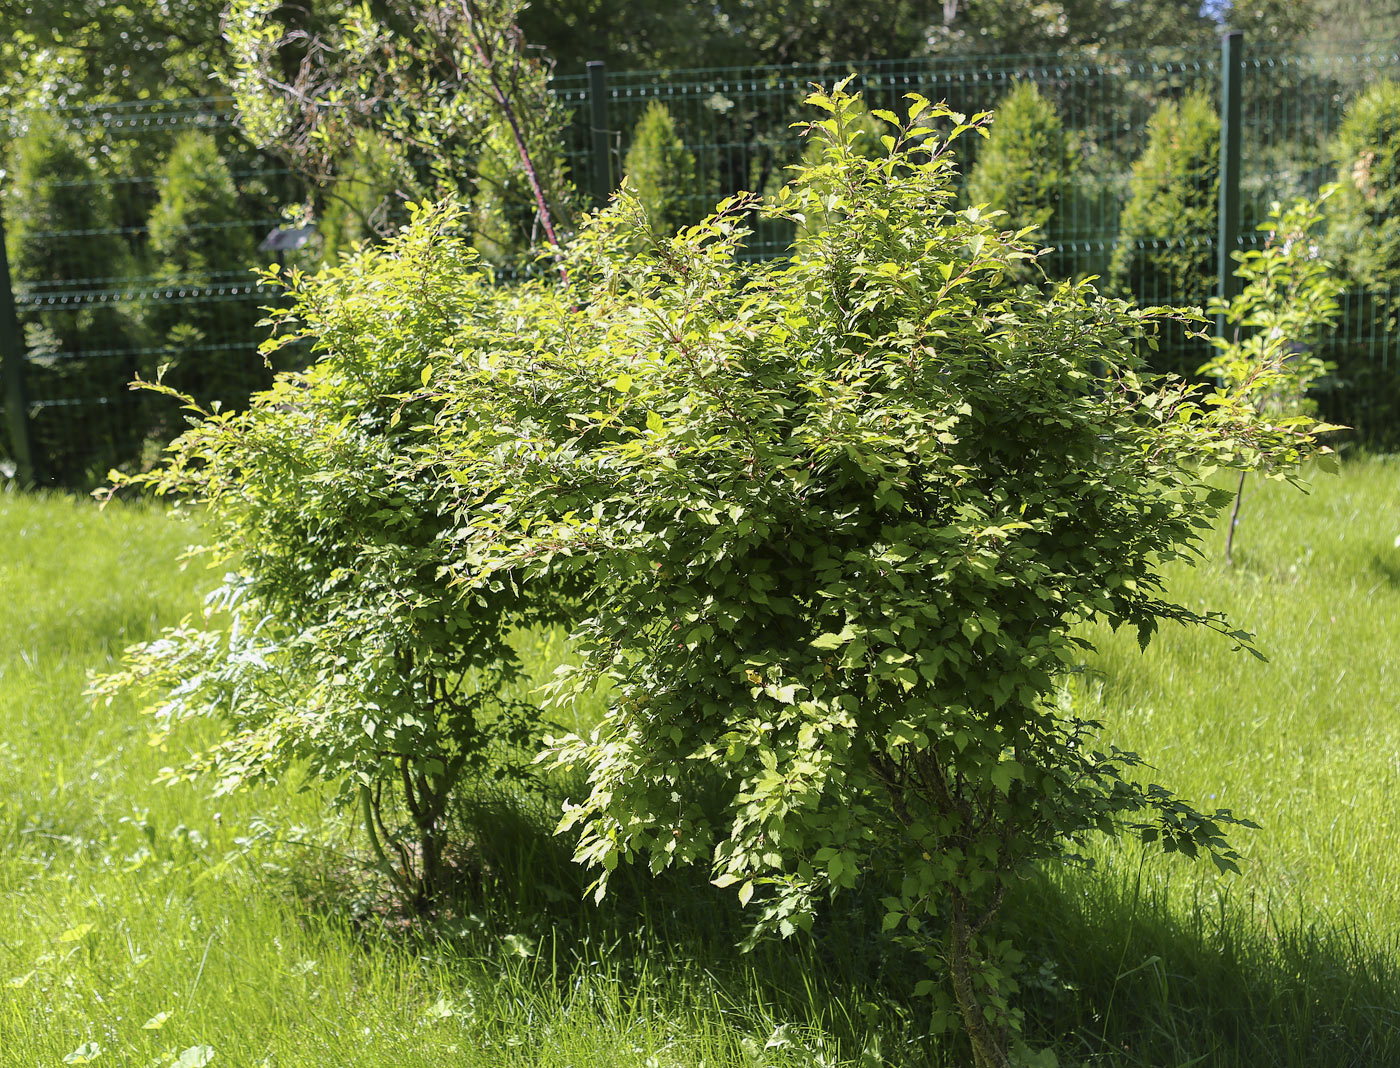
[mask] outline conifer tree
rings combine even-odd
[[[252,288],[252,270],[259,264],[252,233],[243,219],[235,183],[210,134],[194,130],[178,139],[159,176],[159,197],[148,223],[153,272],[165,292],[149,306],[148,324],[172,385],[206,402],[239,403],[262,382],[262,362],[256,353],[261,301]]]
[[[1114,288],[1153,304],[1171,300],[1202,303],[1210,295],[1215,279],[1215,251],[1208,241],[1215,231],[1219,184],[1219,118],[1207,94],[1193,91],[1179,102],[1164,101],[1149,121],[1147,146],[1132,168],[1132,192],[1119,220],[1118,244],[1109,269]]]
[[[688,201],[696,190],[696,160],[686,147],[666,106],[658,101],[652,101],[635,127],[631,145],[625,160],[624,171],[640,203],[644,206],[653,229],[662,234],[671,234],[694,220]]]
[[[1337,132],[1332,152],[1337,165],[1338,190],[1329,203],[1331,243],[1347,276],[1369,289],[1389,288],[1400,282],[1400,83],[1382,81],[1354,100]]]
[[[1389,450],[1400,446],[1400,375],[1397,365],[1400,318],[1400,82],[1379,82],[1354,100],[1339,127],[1332,148],[1337,168],[1337,191],[1328,203],[1329,251],[1354,293],[1345,303],[1345,320],[1323,353],[1337,368],[1322,387],[1321,408],[1328,417],[1352,426],[1369,446]]]
[[[1045,230],[1052,223],[1061,198],[1066,177],[1064,129],[1054,104],[1041,93],[1035,82],[1021,81],[997,104],[990,140],[982,147],[968,178],[968,200],[1007,212],[1005,228],[1019,229],[1031,225]]]
[[[63,290],[68,297],[62,304],[20,314],[26,349],[28,393],[38,403],[30,427],[35,451],[48,477],[79,483],[96,477],[133,454],[140,438],[138,404],[125,387],[137,370],[138,329],[120,301],[111,298],[131,273],[131,253],[116,221],[110,185],[101,180],[91,153],[79,135],[53,116],[34,111],[25,132],[10,145],[6,165],[10,186],[6,200],[7,248],[13,282],[20,291]]]

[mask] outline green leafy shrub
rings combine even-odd
[[[1357,438],[1374,448],[1400,447],[1400,298],[1400,83],[1380,82],[1354,99],[1336,134],[1332,152],[1337,165],[1337,193],[1328,204],[1328,245],[1351,289],[1341,330],[1327,347],[1327,355],[1336,366],[1321,393],[1323,411],[1340,415],[1356,427]]]
[[[1066,153],[1065,134],[1055,104],[1044,96],[1034,82],[1022,81],[997,103],[991,137],[979,152],[967,181],[969,201],[1007,212],[1006,225],[1017,229],[1031,225],[1041,230],[1050,229],[1066,183]]]
[[[1330,202],[1328,214],[1330,243],[1346,276],[1368,289],[1389,289],[1400,283],[1400,82],[1380,82],[1354,99],[1337,131],[1332,152],[1338,168],[1337,192]]]
[[[263,384],[263,360],[258,356],[256,323],[262,317],[261,300],[253,290],[253,269],[259,264],[252,233],[244,222],[234,181],[211,135],[193,130],[177,140],[158,177],[159,198],[148,221],[149,249],[154,277],[170,294],[151,303],[146,322],[161,353],[157,361],[167,367],[165,382],[204,403],[242,404],[254,388]],[[176,294],[227,285],[241,286],[241,298],[186,300]]]
[[[696,220],[689,209],[690,199],[696,189],[696,166],[694,156],[686,149],[668,109],[658,100],[649,105],[636,125],[624,165],[624,170],[638,200],[645,208],[652,225],[668,234]]]
[[[155,684],[164,721],[214,715],[227,734],[196,762],[226,789],[304,766],[361,800],[370,832],[398,843],[394,877],[422,898],[441,876],[441,811],[468,766],[484,762],[496,724],[514,722],[498,696],[513,667],[511,628],[568,618],[581,659],[553,688],[563,701],[611,681],[609,712],[596,733],[549,740],[545,760],[587,776],[588,789],[563,815],[603,894],[618,863],[696,864],[756,909],[755,933],[809,929],[821,900],[858,888],[883,904],[885,931],[927,955],[935,1022],[962,1022],[978,1065],[1006,1066],[1016,1047],[1015,950],[994,928],[1003,890],[1038,860],[1071,856],[1090,834],[1127,832],[1232,870],[1228,812],[1200,813],[1162,788],[1135,782],[1136,755],[1095,749],[1059,685],[1084,645],[1073,629],[1090,619],[1134,627],[1145,644],[1163,619],[1227,631],[1222,619],[1164,601],[1158,568],[1191,556],[1226,495],[1204,481],[1212,467],[1269,465],[1280,476],[1313,445],[1305,425],[1271,424],[1252,403],[1267,374],[1211,395],[1145,377],[1134,342],[1160,320],[1070,282],[1041,293],[1008,280],[1031,247],[956,205],[949,143],[977,126],[918,97],[877,157],[864,154],[858,100],[839,91],[810,98],[830,115],[811,129],[822,159],[770,202],[734,197],[698,226],[661,238],[630,193],[586,225],[564,258],[567,286],[550,275],[509,290],[487,286],[452,208],[423,212],[396,242],[295,284],[284,338],[312,337],[322,355],[309,373],[284,376],[243,415],[208,415],[173,446],[167,468],[132,481],[206,502],[214,554],[234,570],[211,603],[230,625],[187,625],[146,646],[100,689]],[[780,220],[841,219],[792,262],[753,265],[738,257],[751,211]],[[397,790],[414,846],[381,819]]]
[[[1131,193],[1119,219],[1117,244],[1109,266],[1109,283],[1116,293],[1135,298],[1144,304],[1203,304],[1214,291],[1216,280],[1216,255],[1212,239],[1216,231],[1219,183],[1219,119],[1208,94],[1193,91],[1179,101],[1164,101],[1149,121],[1147,146],[1132,168]],[[1169,331],[1155,363],[1158,369],[1189,374],[1201,360],[1181,331]]]
[[[840,91],[810,98],[829,115],[810,130],[822,160],[767,204],[737,197],[697,227],[636,252],[645,213],[628,194],[585,228],[566,258],[570,288],[541,287],[515,338],[476,363],[456,362],[433,377],[444,402],[423,458],[458,488],[449,558],[464,592],[574,581],[590,592],[574,633],[581,662],[554,687],[563,702],[610,681],[607,718],[593,735],[551,739],[547,761],[586,775],[591,788],[567,807],[561,827],[580,835],[576,858],[597,869],[599,896],[620,863],[697,864],[756,911],[756,932],[808,929],[822,900],[858,889],[883,903],[885,931],[927,955],[935,1023],[963,1022],[977,1065],[1008,1065],[1020,1016],[1013,1002],[1017,951],[994,928],[1003,890],[1037,861],[1071,855],[1093,833],[1132,833],[1233,870],[1229,812],[1200,813],[1162,788],[1135,782],[1136,755],[1091,744],[1095,729],[1066,706],[1061,684],[1084,646],[1073,628],[1093,618],[1135,628],[1144,645],[1163,619],[1227,631],[1222,619],[1165,601],[1158,569],[1190,558],[1228,495],[1205,482],[1211,468],[1271,464],[1278,475],[1312,447],[1305,426],[1273,425],[1251,403],[1267,376],[1210,395],[1145,376],[1134,341],[1159,319],[1070,282],[1040,293],[1007,280],[1031,247],[956,204],[948,138],[930,136],[929,120],[948,123],[954,138],[975,127],[918,97],[880,156],[866,156],[860,102]],[[749,211],[791,221],[840,217],[793,262],[757,265],[739,257]]]
[[[808,250],[832,224],[842,221],[843,213],[830,198],[836,193],[837,171],[830,165],[837,151],[827,139],[812,137],[804,147],[798,167],[811,178],[814,188],[820,195],[812,201],[809,211],[796,218],[796,249]],[[887,132],[881,122],[875,118],[860,97],[852,97],[853,104],[835,117],[841,128],[841,138],[849,140],[852,151],[865,158],[876,158],[886,153],[880,139]]]
[[[310,340],[319,358],[305,373],[284,373],[242,413],[213,414],[190,404],[201,421],[171,445],[164,468],[120,482],[200,505],[207,555],[229,572],[209,601],[209,613],[131,651],[122,670],[99,683],[99,694],[133,686],[156,694],[155,714],[163,730],[194,717],[215,717],[226,727],[222,738],[170,777],[210,775],[221,793],[251,782],[277,782],[296,769],[336,783],[340,801],[359,805],[371,843],[403,893],[423,905],[446,883],[446,812],[459,784],[520,744],[535,714],[500,697],[517,670],[508,632],[559,613],[568,603],[555,589],[547,599],[529,599],[503,583],[480,585],[465,599],[451,589],[442,568],[455,524],[453,487],[412,460],[413,443],[430,430],[434,412],[425,387],[436,364],[491,358],[499,326],[516,322],[513,298],[490,286],[452,211],[423,214],[405,235],[312,276],[293,275],[289,305],[265,351]]]

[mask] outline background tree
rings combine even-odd
[[[140,416],[125,386],[138,370],[133,353],[139,339],[138,326],[117,302],[99,298],[99,293],[120,287],[131,275],[132,253],[116,222],[110,186],[99,179],[93,155],[81,139],[54,117],[31,112],[27,130],[9,146],[5,198],[8,257],[15,286],[37,292],[53,289],[85,291],[83,299],[21,317],[27,350],[31,397],[95,405],[97,397],[115,401],[111,406],[84,411],[61,406],[43,409],[31,426],[36,448],[50,470],[102,473],[140,437]],[[82,436],[70,432],[74,418],[84,427]]]
[[[557,245],[556,223],[568,215],[567,191],[551,184],[552,169],[543,164],[559,140],[560,111],[547,90],[548,65],[527,48],[518,24],[519,0],[430,0],[404,5],[377,3],[294,24],[283,19],[283,9],[268,0],[237,0],[230,9],[226,32],[232,54],[227,82],[237,101],[241,128],[255,144],[278,154],[322,196],[353,173],[352,163],[370,155],[370,142],[395,160],[393,196],[401,202],[470,192],[466,185],[492,129],[514,149],[513,165],[528,190],[543,243]]]
[[[149,255],[155,280],[169,290],[177,291],[242,282],[251,290],[253,268],[259,266],[253,235],[241,216],[238,192],[213,136],[194,130],[178,139],[159,176],[159,199],[149,220]],[[163,350],[158,362],[168,366],[168,383],[204,403],[242,404],[251,390],[263,383],[262,360],[257,354],[255,323],[261,318],[264,299],[251,294],[243,299],[187,301],[167,298],[151,302],[147,322],[155,344]]]
[[[691,208],[698,193],[695,157],[686,147],[666,106],[658,101],[650,104],[636,125],[624,164],[624,171],[639,202],[645,207],[652,225],[663,233],[669,234],[697,219]]]
[[[208,96],[210,77],[221,68],[227,53],[219,30],[226,0],[134,0],[120,5],[94,0],[0,0],[0,41],[9,46],[0,69],[0,107],[57,106],[102,100],[112,101],[159,96]]]
[[[1055,104],[1044,96],[1034,82],[1022,81],[996,104],[990,140],[980,148],[968,178],[967,193],[969,201],[1008,212],[1003,224],[1016,230],[1031,225],[1042,231],[1050,229],[1067,181],[1066,137]]]
[[[1395,341],[1400,310],[1400,83],[1386,81],[1375,84],[1352,101],[1337,131],[1332,150],[1337,169],[1337,193],[1328,203],[1327,249],[1338,262],[1354,296],[1347,302],[1345,328],[1328,348],[1328,357],[1337,364],[1334,376],[1325,384],[1321,401],[1324,412],[1348,411],[1347,422],[1356,426],[1374,444],[1380,447],[1400,445],[1400,376],[1396,370]]]
[[[1329,203],[1329,241],[1348,277],[1370,290],[1383,290],[1400,283],[1400,83],[1387,81],[1375,84],[1352,101],[1336,134],[1333,149],[1337,170],[1337,192]]]
[[[1199,4],[1186,0],[1156,0],[1124,3],[1117,0],[1060,0],[1046,4],[1035,0],[943,0],[942,19],[929,29],[929,49],[941,54],[957,55],[969,53],[1015,54],[1040,53],[1082,54],[1112,49],[1132,49],[1162,47],[1179,48],[1204,44],[1215,37],[1215,24],[1203,15]]]
[[[1109,267],[1109,281],[1114,290],[1147,304],[1182,303],[1203,305],[1215,289],[1217,264],[1213,242],[1218,210],[1220,122],[1209,95],[1198,90],[1177,101],[1165,100],[1149,120],[1145,150],[1132,166],[1130,196],[1119,218],[1116,245]],[[1180,330],[1170,330],[1157,357],[1159,369],[1192,374],[1201,360]]]

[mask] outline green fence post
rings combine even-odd
[[[613,189],[607,116],[605,63],[601,61],[588,61],[587,66],[589,85],[589,107],[591,134],[591,157],[594,208],[601,208],[606,205]]]
[[[18,482],[25,487],[35,482],[35,471],[28,416],[28,403],[25,386],[25,349],[14,302],[6,248],[6,239],[3,217],[0,213],[0,378],[3,382],[4,402]]]
[[[1221,72],[1220,182],[1219,188],[1218,247],[1218,293],[1222,300],[1229,301],[1239,291],[1239,279],[1234,275],[1235,265],[1232,254],[1237,248],[1240,225],[1240,193],[1242,114],[1241,101],[1243,73],[1242,47],[1243,35],[1241,31],[1230,31],[1222,37]],[[1216,328],[1218,337],[1225,334],[1225,316],[1217,315]]]

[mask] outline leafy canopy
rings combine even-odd
[[[1097,726],[1076,718],[1061,689],[1084,646],[1074,629],[1089,619],[1135,627],[1144,645],[1164,619],[1249,636],[1163,598],[1160,567],[1191,558],[1225,495],[1209,483],[1218,465],[1286,471],[1313,447],[1307,423],[1268,421],[1246,380],[1208,395],[1145,375],[1137,348],[1164,316],[1100,298],[1082,281],[1038,290],[1012,280],[1033,247],[975,208],[957,209],[950,145],[986,124],[911,95],[906,119],[876,110],[886,130],[870,153],[864,105],[841,88],[809,98],[825,116],[806,130],[824,149],[775,198],[732,197],[701,223],[665,237],[626,191],[563,251],[563,271],[508,290],[488,285],[457,208],[420,209],[400,238],[310,279],[293,276],[294,307],[278,319],[281,343],[310,339],[321,355],[309,373],[285,376],[244,415],[208,415],[176,443],[166,467],[136,481],[206,502],[215,557],[232,572],[210,604],[231,621],[185,625],[146,647],[105,687],[154,683],[165,720],[215,715],[227,735],[196,762],[227,788],[306,766],[361,802],[372,841],[398,845],[394,878],[426,898],[440,868],[443,810],[470,766],[484,764],[512,710],[499,694],[514,670],[510,630],[541,621],[570,621],[579,661],[552,688],[562,702],[610,681],[609,712],[593,734],[549,739],[543,759],[587,781],[562,818],[603,893],[620,862],[698,865],[755,911],[755,933],[809,929],[822,900],[861,887],[883,903],[885,931],[926,953],[936,1022],[961,1022],[978,1065],[1006,1066],[1016,1046],[1015,951],[992,927],[1004,888],[1037,860],[1073,854],[1091,834],[1123,831],[1233,870],[1229,812],[1204,813],[1134,775],[1138,756],[1091,745]],[[788,263],[744,262],[745,218],[753,212],[794,225],[825,224]],[[411,848],[384,816],[398,807],[418,837]]]
[[[578,834],[577,859],[596,868],[600,896],[619,863],[700,864],[756,911],[756,931],[808,929],[821,900],[861,885],[884,900],[885,929],[928,952],[937,1019],[961,1019],[979,1064],[1005,1065],[1019,1016],[1010,1002],[1015,951],[989,933],[1003,888],[1035,860],[1074,852],[1090,834],[1130,828],[1167,848],[1235,868],[1227,812],[1199,813],[1160,786],[1137,783],[1134,754],[1096,751],[1060,689],[1084,646],[1073,630],[1088,619],[1135,627],[1144,645],[1164,620],[1228,631],[1224,621],[1166,601],[1158,572],[1166,562],[1192,559],[1225,495],[1208,483],[1217,466],[1294,465],[1312,446],[1306,427],[1262,420],[1245,385],[1200,392],[1145,375],[1136,344],[1163,316],[1098,298],[1086,283],[1020,289],[1009,277],[1032,248],[975,209],[957,210],[949,145],[984,125],[912,95],[906,122],[886,111],[881,154],[861,152],[863,105],[839,89],[808,100],[827,115],[807,130],[826,150],[774,199],[736,198],[673,238],[659,237],[628,193],[587,224],[567,256],[568,290],[536,285],[519,332],[477,363],[457,362],[434,374],[442,406],[422,463],[457,486],[449,564],[464,591],[575,580],[589,595],[574,632],[581,662],[553,690],[564,701],[609,680],[612,704],[595,733],[550,740],[547,761],[586,775],[588,790],[568,805],[560,828]],[[789,263],[751,264],[740,256],[749,211],[799,224],[822,217],[823,235]]]
[[[425,476],[411,457],[436,412],[425,387],[436,363],[485,359],[513,319],[511,294],[493,287],[453,212],[421,212],[404,232],[380,250],[363,251],[314,276],[292,273],[290,302],[273,317],[276,330],[264,353],[309,342],[318,357],[308,372],[283,374],[242,413],[213,413],[184,398],[198,422],[170,446],[163,468],[120,481],[200,507],[206,541],[200,552],[226,574],[198,617],[129,652],[124,668],[98,683],[102,695],[130,687],[152,694],[151,711],[162,731],[177,731],[185,720],[213,717],[225,726],[222,738],[167,774],[171,780],[208,776],[220,792],[306,773],[336,784],[341,801],[360,804],[367,833],[385,868],[404,893],[424,904],[443,888],[448,809],[464,780],[501,766],[537,727],[533,713],[504,695],[519,670],[510,631],[557,617],[571,602],[557,588],[534,600],[504,586],[483,584],[462,598],[442,569],[456,520],[454,484]]]

